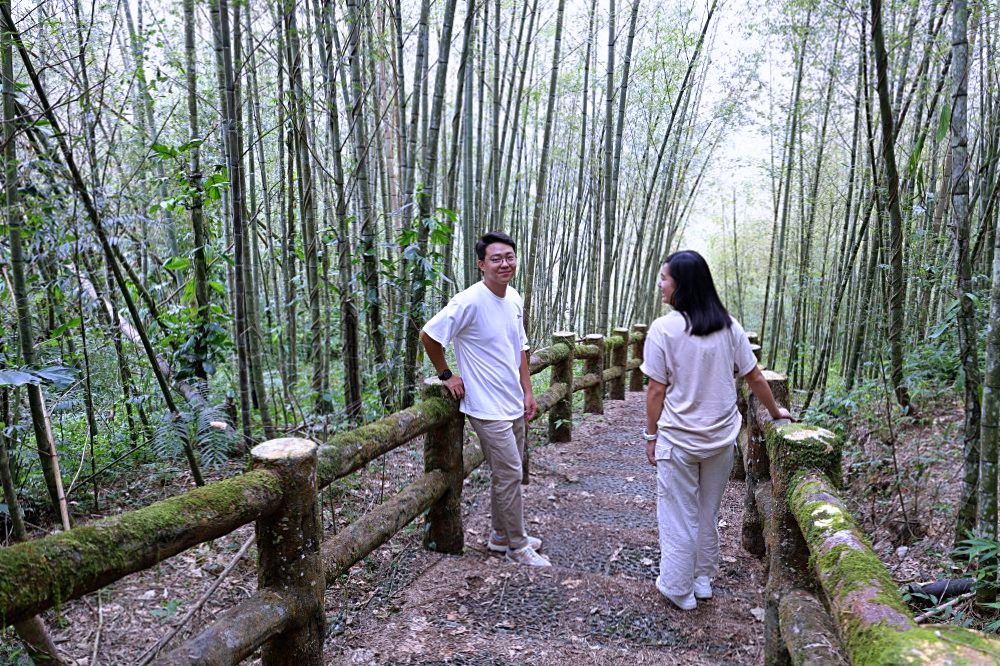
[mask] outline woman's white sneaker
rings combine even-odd
[[[699,576],[694,579],[694,598],[704,600],[713,598],[713,590],[711,584],[711,578],[707,576]]]
[[[519,564],[531,566],[546,567],[551,566],[550,560],[539,554],[529,545],[519,549],[508,550],[505,556],[507,560]]]
[[[656,577],[656,587],[659,592],[679,609],[687,611],[696,609],[697,603],[694,593],[692,593],[682,596],[673,595],[666,592],[660,577]]]
[[[491,531],[487,546],[489,551],[505,553],[509,550],[509,540],[506,534],[502,535],[495,531]],[[528,544],[526,544],[536,551],[540,550],[542,543],[541,539],[527,534]]]

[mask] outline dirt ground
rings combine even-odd
[[[381,595],[369,614],[359,616],[351,627],[327,643],[327,662],[342,664],[724,664],[756,664],[762,662],[762,616],[764,573],[761,564],[738,547],[744,485],[732,482],[726,494],[721,516],[722,550],[721,574],[715,583],[715,596],[691,612],[680,612],[660,596],[654,585],[659,554],[655,513],[655,472],[646,460],[642,441],[635,436],[643,426],[643,394],[629,394],[625,402],[605,401],[605,416],[586,416],[576,425],[572,442],[535,449],[531,457],[532,483],[524,489],[528,531],[544,539],[543,549],[554,565],[549,570],[515,566],[485,548],[489,525],[487,480],[481,470],[468,484],[465,517],[467,552],[458,558],[414,551],[409,569],[410,584]]]

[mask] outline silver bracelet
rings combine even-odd
[[[646,442],[652,442],[657,440],[658,436],[657,434],[651,434],[644,431],[643,433],[643,437]]]

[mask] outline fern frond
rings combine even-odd
[[[163,459],[173,459],[179,456],[183,450],[184,445],[189,439],[188,417],[185,413],[173,414],[167,411],[163,416],[153,435],[150,446],[156,456]]]
[[[195,431],[194,442],[204,464],[217,467],[224,463],[230,454],[236,440],[236,432],[228,425],[224,414],[215,407],[206,403],[197,407],[195,413]]]

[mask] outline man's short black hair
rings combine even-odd
[[[486,248],[491,244],[496,243],[500,243],[508,245],[516,252],[516,244],[510,236],[501,232],[488,232],[479,239],[475,246],[475,251],[478,259],[484,262],[485,258]]]

